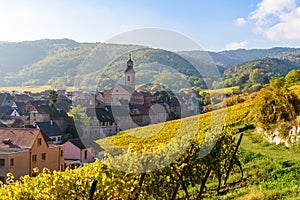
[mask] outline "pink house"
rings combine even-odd
[[[65,151],[65,161],[66,165],[67,165],[73,161],[77,161],[81,163],[93,162],[98,154],[98,152],[102,150],[99,146],[98,144],[97,144],[93,141],[86,139],[71,139],[63,144]]]

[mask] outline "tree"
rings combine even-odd
[[[252,71],[249,76],[249,81],[254,84],[256,83],[263,84],[267,83],[268,81],[268,79],[264,72],[261,72],[257,69],[256,69]]]
[[[84,130],[89,124],[90,119],[89,118],[86,114],[84,110],[80,105],[77,105],[73,107],[71,111],[70,109],[69,115],[72,117],[73,117],[75,125],[76,125],[77,133],[78,131],[79,136],[82,136]]]
[[[277,88],[281,88],[285,87],[285,79],[282,77],[277,77],[270,80],[270,87]]]
[[[211,100],[210,93],[208,92],[206,93],[205,91],[202,95],[204,98],[204,102],[203,100],[204,105],[208,105],[211,104]]]
[[[49,95],[50,101],[49,105],[52,109],[57,101],[57,97],[58,97],[57,91],[53,90],[51,91],[50,91]]]
[[[286,76],[285,78],[287,85],[291,86],[299,83],[300,81],[300,70],[291,70]]]
[[[269,87],[270,88],[265,88],[261,90],[258,93],[255,99],[255,103],[252,116],[253,120],[256,124],[262,128],[269,128],[273,124],[275,124],[281,121],[290,121],[294,120],[299,109],[297,107],[299,101],[296,95],[286,89],[281,89]]]
[[[55,90],[52,90],[49,94],[50,101],[49,105],[51,109],[51,121],[53,117],[53,113],[55,104],[57,101],[58,94],[57,93]]]

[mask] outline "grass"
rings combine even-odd
[[[293,149],[288,149],[283,146],[279,146],[274,144],[267,144],[258,134],[254,133],[253,129],[244,130],[244,136],[239,151],[239,159],[243,165],[244,176],[241,181],[241,174],[237,167],[235,167],[228,180],[227,185],[221,187],[220,195],[216,196],[217,179],[216,177],[212,177],[207,184],[207,187],[203,198],[208,200],[213,199],[230,200],[228,199],[249,200],[259,200],[263,199],[267,200],[272,199],[300,199],[300,184],[298,183],[300,179],[300,155]],[[200,186],[198,185],[193,187],[188,187],[189,194],[193,197],[190,199],[196,199],[197,193],[199,190]],[[185,195],[183,191],[181,191],[179,197],[180,199],[184,199]]]
[[[244,136],[240,147],[239,154],[240,161],[242,162],[244,174],[244,178],[241,182],[237,182],[241,174],[237,171],[231,174],[228,182],[228,186],[222,186],[221,196],[216,196],[207,192],[205,199],[239,199],[244,200],[251,199],[300,199],[300,184],[298,183],[300,178],[300,155],[292,149],[287,149],[284,145],[267,144],[260,136],[255,133],[253,129],[244,131]],[[213,179],[212,183],[216,181]]]
[[[227,94],[231,94],[235,91],[239,91],[240,90],[239,86],[236,86],[232,87],[218,89],[210,90],[203,90],[203,92],[206,92],[212,94],[225,94],[223,93]]]
[[[275,159],[271,157],[261,154],[255,153],[242,149],[240,155],[243,162],[243,166],[245,175],[243,182],[245,185],[240,188],[233,185],[228,190],[229,192],[219,198],[222,199],[293,199],[299,196],[300,192],[300,187],[298,183],[300,176],[299,172],[300,168],[300,161],[291,161],[283,159]]]
[[[241,145],[241,147],[247,150],[257,153],[261,153],[261,154],[269,156],[275,159],[279,159],[294,160],[300,161],[300,154],[290,149],[288,149],[283,145],[279,145],[269,144],[268,142],[264,141],[262,137],[254,132],[255,131],[251,129],[244,132],[244,136]]]

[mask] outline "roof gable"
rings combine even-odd
[[[16,111],[18,110],[13,110],[13,112],[9,115],[13,117],[13,116],[18,117],[21,115]]]
[[[11,108],[15,109],[19,108],[18,107],[14,101],[11,107]]]

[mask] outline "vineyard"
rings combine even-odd
[[[233,167],[238,167],[241,179],[243,174],[237,151],[241,137],[234,137],[239,130],[233,127],[246,120],[252,104],[250,101],[227,108],[201,115],[147,127],[143,127],[120,133],[115,136],[97,141],[107,153],[106,158],[101,161],[97,161],[75,169],[68,169],[64,172],[50,172],[46,169],[41,170],[36,177],[23,176],[20,181],[14,181],[13,175],[10,174],[6,184],[2,185],[0,189],[0,199],[6,199],[129,199],[167,199],[190,198],[194,199],[202,197],[208,188],[207,183],[212,180],[217,180],[218,184],[210,188],[219,194],[221,186],[226,185]],[[95,190],[93,198],[90,192],[92,183]],[[197,188],[191,195],[190,187]]]

